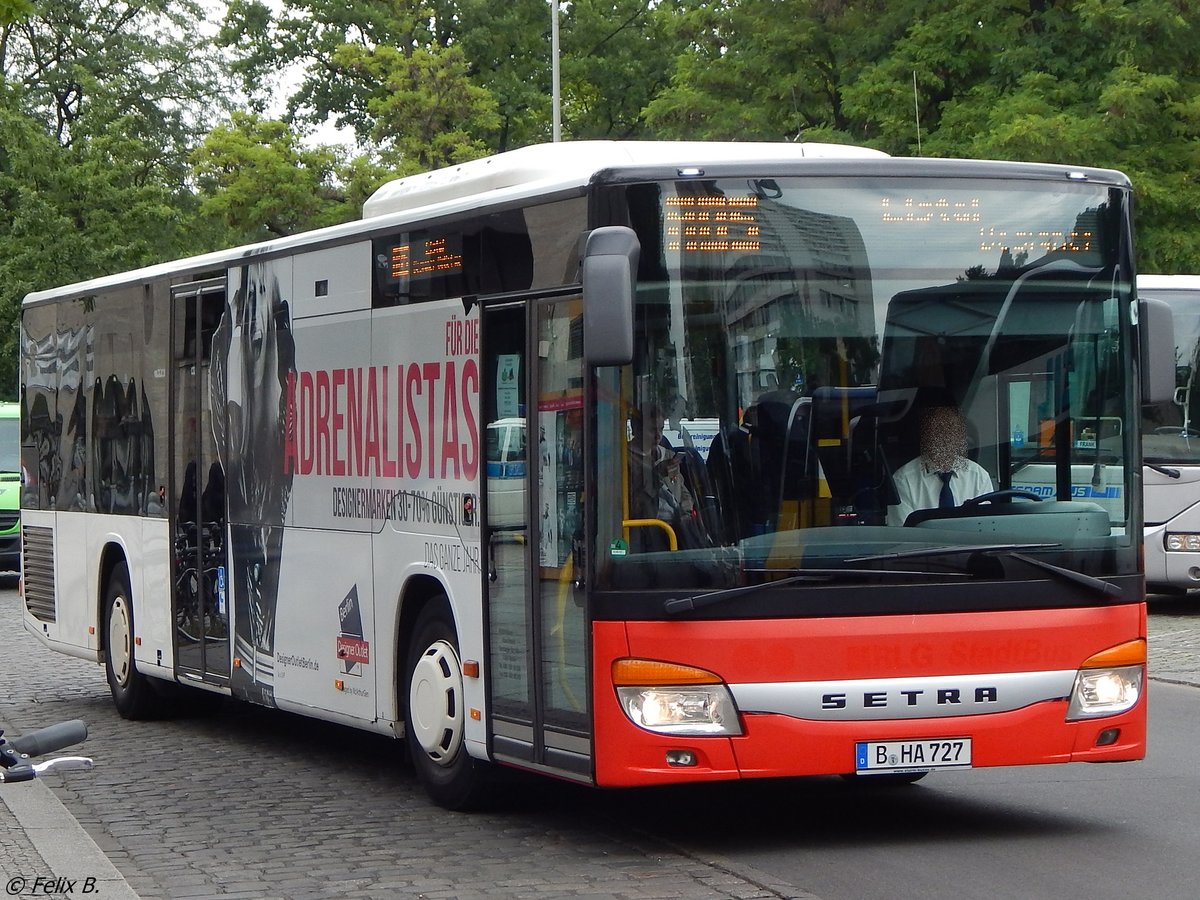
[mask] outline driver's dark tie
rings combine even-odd
[[[954,474],[953,471],[937,473],[942,482],[942,485],[939,496],[939,508],[952,508],[956,506],[950,484],[950,480]]]

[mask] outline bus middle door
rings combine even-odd
[[[588,783],[592,780],[587,610],[576,590],[575,567],[583,532],[583,420],[582,299],[574,295],[483,306],[483,359],[481,407],[486,446],[484,543],[487,559],[485,587],[489,627],[491,739],[494,757]]]

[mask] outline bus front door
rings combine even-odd
[[[489,628],[491,740],[495,758],[584,781],[592,780],[587,610],[577,584],[577,566],[582,566],[583,500],[583,367],[581,337],[582,298],[573,296],[485,305],[483,312],[483,360],[481,410],[485,434],[485,503],[486,593]]]
[[[176,673],[182,678],[227,685],[230,674],[230,626],[225,580],[225,495],[223,470],[216,450],[209,379],[213,339],[226,308],[224,278],[175,287],[172,294],[173,334],[172,370],[171,515],[173,542],[172,612],[175,624]]]

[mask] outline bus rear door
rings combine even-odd
[[[225,501],[224,476],[214,441],[209,378],[213,339],[226,307],[226,287],[224,278],[174,287],[172,294],[173,334],[172,370],[173,422],[170,510],[173,540],[172,571],[172,612],[175,625],[176,671],[182,678],[226,685],[230,675],[230,619],[227,598],[225,554]]]

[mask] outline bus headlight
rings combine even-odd
[[[1142,638],[1109,649],[1087,659],[1077,675],[1071,696],[1067,716],[1067,721],[1115,715],[1125,712],[1135,706],[1141,696],[1145,671],[1146,643]]]
[[[646,688],[621,687],[617,689],[624,711],[635,724],[650,731],[675,735],[737,735],[741,733],[736,710],[727,689],[723,685],[710,687]]]
[[[1136,704],[1141,694],[1143,674],[1143,666],[1132,666],[1109,670],[1084,670],[1078,674],[1072,694],[1067,717],[1070,720],[1113,715],[1125,712]]]
[[[612,664],[613,681],[622,709],[632,722],[642,728],[658,733],[674,735],[738,735],[742,733],[736,706],[727,687],[716,674],[697,668],[652,660],[632,659],[619,659]]]
[[[1168,551],[1200,551],[1200,534],[1192,533],[1167,533],[1165,536],[1165,546]]]

